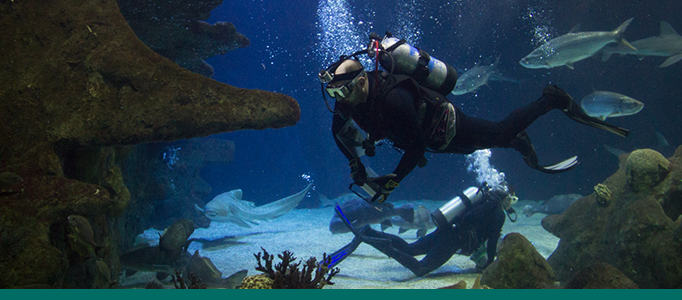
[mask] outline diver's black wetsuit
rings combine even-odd
[[[354,155],[347,149],[336,135],[348,120],[352,119],[375,140],[387,138],[393,142],[395,146],[406,151],[393,173],[397,176],[392,180],[399,182],[411,172],[422,159],[427,147],[421,124],[418,120],[416,95],[411,91],[398,85],[387,92],[384,101],[377,101],[378,97],[375,90],[375,72],[368,73],[370,91],[367,102],[352,106],[346,103],[336,102],[335,109],[342,113],[333,115],[332,132],[338,147],[350,161]],[[513,148],[513,140],[539,117],[557,107],[553,97],[543,97],[524,107],[512,111],[504,120],[497,122],[471,117],[456,109],[456,134],[446,149],[434,152],[469,154],[479,149],[498,148]]]
[[[493,261],[496,254],[497,244],[506,216],[499,202],[492,201],[483,203],[468,210],[462,218],[454,227],[440,228],[410,244],[397,236],[377,231],[367,226],[359,230],[360,235],[355,237],[352,242],[345,247],[331,255],[335,265],[344,259],[358,247],[360,243],[365,242],[395,260],[410,270],[418,277],[426,275],[444,264],[459,250],[461,255],[471,255],[483,242],[487,241],[487,254],[488,260],[486,267]],[[414,256],[426,255],[420,262]]]

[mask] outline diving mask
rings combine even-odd
[[[333,98],[345,98],[349,96],[352,92],[355,85],[360,78],[366,75],[366,72],[363,70],[358,70],[358,71],[345,74],[337,75],[335,76],[324,71],[324,74],[320,73],[320,80],[324,83],[327,79],[329,83],[325,89],[328,95]],[[353,79],[342,84],[338,84],[337,82],[344,82],[346,78],[350,79],[349,76]],[[335,80],[336,82],[330,82]]]

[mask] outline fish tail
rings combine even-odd
[[[632,49],[636,51],[639,51],[635,47],[630,44],[623,36],[627,28],[633,20],[635,18],[630,18],[624,22],[616,29],[614,31],[616,38],[619,42]]]

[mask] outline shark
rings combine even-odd
[[[274,219],[283,215],[294,209],[303,199],[311,188],[313,184],[311,183],[299,193],[257,207],[254,202],[242,200],[243,193],[241,189],[236,189],[220,194],[206,204],[204,209],[195,204],[196,209],[213,221],[218,222],[228,222],[233,223],[241,227],[249,228],[253,227],[249,223],[256,224],[260,221]]]
[[[635,41],[630,44],[638,50],[632,49],[623,45],[616,45],[609,47],[604,47],[602,55],[602,61],[606,61],[614,54],[619,54],[624,55],[629,54],[638,56],[640,60],[647,56],[663,56],[669,58],[658,67],[662,68],[667,67],[681,60],[682,60],[682,38],[669,23],[661,20],[660,27],[660,35]]]
[[[480,87],[484,85],[488,85],[488,82],[492,77],[501,75],[497,68],[501,56],[498,56],[493,64],[489,65],[477,65],[463,73],[458,79],[455,87],[451,93],[454,95],[461,95],[475,91]]]
[[[573,63],[577,62],[594,55],[607,45],[613,43],[619,43],[634,50],[639,50],[623,38],[623,34],[634,18],[631,18],[621,24],[619,27],[612,31],[578,32],[579,25],[574,27],[569,33],[550,40],[530,53],[520,61],[521,65],[530,69],[551,68],[563,66],[573,69]]]

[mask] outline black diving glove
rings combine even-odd
[[[356,185],[361,186],[364,184],[368,181],[367,173],[365,167],[360,160],[361,159],[356,157],[356,158],[351,159],[349,162],[349,167],[351,168],[350,177],[352,178]]]
[[[396,176],[396,174],[390,174],[378,177],[369,179],[370,183],[380,187],[380,189],[377,193],[372,199],[372,202],[378,201],[380,203],[384,202],[395,188],[399,186],[398,182],[393,180]]]

